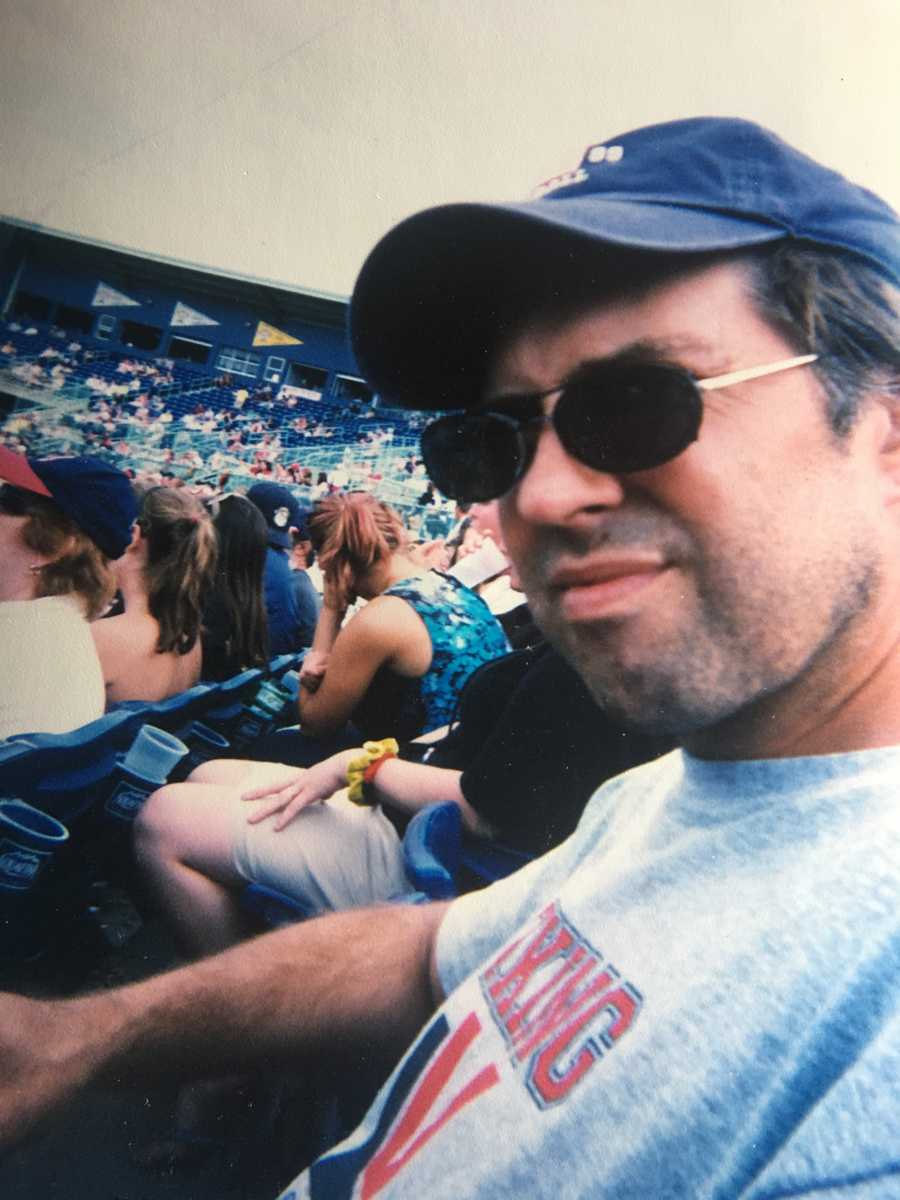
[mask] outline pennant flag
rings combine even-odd
[[[253,347],[262,347],[282,345],[298,345],[303,344],[302,340],[292,336],[260,320],[252,343]]]
[[[140,302],[133,299],[102,282],[98,282],[91,306],[98,307],[140,306]]]
[[[219,322],[192,308],[181,302],[176,302],[170,322],[170,326],[217,326]]]

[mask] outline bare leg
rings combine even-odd
[[[135,854],[147,884],[175,934],[183,952],[190,957],[202,956],[225,949],[248,935],[250,931],[235,894],[246,883],[234,868],[232,851],[234,807],[243,791],[271,780],[285,781],[297,773],[296,769],[273,764],[243,764],[241,772],[221,770],[233,766],[227,762],[205,764],[194,774],[231,775],[232,781],[242,777],[242,786],[193,782],[163,786],[147,800],[134,825]]]
[[[186,783],[165,786],[148,799],[135,823],[134,838],[136,858],[151,892],[178,940],[181,951],[190,957],[202,956],[228,948],[250,932],[236,902],[236,890],[243,882],[233,868],[231,858],[232,807],[235,790],[213,785]]]

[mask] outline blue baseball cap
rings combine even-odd
[[[270,544],[287,549],[291,547],[290,529],[294,527],[300,531],[304,531],[306,514],[293,493],[284,486],[271,482],[261,482],[252,486],[247,493],[247,497],[260,511],[266,520]]]
[[[80,457],[62,456],[39,459],[24,456],[0,446],[0,479],[14,486],[50,498],[98,547],[109,559],[117,559],[123,554],[131,541],[132,529],[138,513],[137,501],[130,480],[123,472],[101,460],[85,456]]]
[[[741,118],[699,117],[644,127],[587,147],[579,166],[539,185],[535,198],[522,203],[442,205],[417,214],[400,223],[378,243],[361,268],[350,306],[352,346],[363,374],[386,402],[419,409],[459,407],[472,397],[465,390],[483,369],[500,332],[510,288],[527,291],[529,279],[548,267],[554,256],[575,256],[589,244],[668,254],[736,251],[786,240],[833,249],[866,261],[895,286],[900,286],[900,219],[879,197],[789,146],[770,131]]]

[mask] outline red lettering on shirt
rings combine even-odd
[[[527,1077],[529,1087],[541,1103],[549,1105],[560,1101],[602,1054],[593,1036],[582,1043],[566,1066],[563,1057],[576,1037],[601,1011],[615,1018],[601,1037],[611,1045],[629,1026],[637,1009],[635,1001],[624,989],[620,988],[605,994],[568,1024],[537,1053],[529,1066]]]
[[[541,1106],[558,1103],[631,1025],[640,1007],[641,995],[628,983],[619,984],[619,973],[567,921],[555,902],[538,914],[533,932],[519,938],[493,961],[481,976],[485,996],[496,1021],[506,1037],[514,1064],[525,1065],[527,1087]]]

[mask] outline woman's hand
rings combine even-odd
[[[285,784],[265,785],[248,791],[241,796],[243,801],[261,801],[248,818],[248,823],[257,824],[276,813],[280,813],[272,828],[277,832],[282,830],[307,806],[327,799],[347,784],[347,768],[351,759],[360,754],[359,748],[340,752],[305,770]]]
[[[326,673],[328,658],[328,654],[311,649],[309,649],[304,657],[299,675],[300,686],[312,693],[318,689]]]
[[[311,693],[316,692],[324,679],[331,651],[338,637],[346,612],[346,605],[341,599],[338,586],[335,580],[326,576],[323,600],[315,630],[312,645],[304,656],[299,675],[300,687]]]

